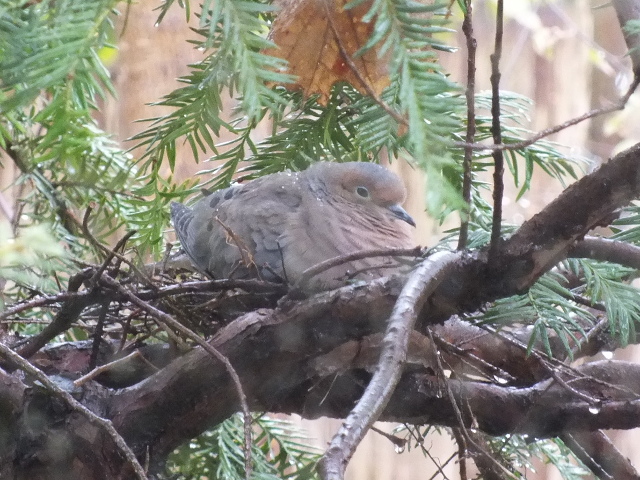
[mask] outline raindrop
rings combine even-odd
[[[405,448],[404,443],[402,444],[395,444],[394,449],[395,453],[400,454],[404,452]]]
[[[594,415],[599,413],[600,411],[600,407],[596,406],[592,406],[589,408],[589,412]]]

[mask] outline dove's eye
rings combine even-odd
[[[370,195],[368,190],[367,188],[362,186],[358,186],[356,189],[356,194],[363,198],[369,198]]]

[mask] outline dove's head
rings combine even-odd
[[[415,222],[407,212],[401,206],[406,197],[406,190],[401,180],[396,174],[377,164],[364,162],[354,162],[340,163],[320,162],[312,166],[310,170],[317,178],[321,179],[328,194],[342,199],[352,205],[358,205],[366,209],[384,208],[395,217],[415,227]]]

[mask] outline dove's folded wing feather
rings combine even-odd
[[[399,178],[379,165],[364,163],[348,163],[340,164],[321,162],[302,172],[269,175],[243,185],[237,185],[208,195],[190,208],[177,204],[172,204],[172,217],[181,244],[197,268],[213,278],[261,278],[267,280],[286,280],[294,284],[300,280],[304,271],[325,260],[355,252],[375,248],[414,246],[410,229],[413,221],[400,205],[404,200],[405,190]],[[377,257],[348,262],[320,273],[306,286],[310,291],[337,287],[349,278],[371,278],[393,272],[399,265],[394,259]]]

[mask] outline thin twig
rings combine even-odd
[[[231,244],[231,242],[236,245],[239,254],[241,258],[241,264],[250,269],[252,265],[260,278],[260,272],[255,262],[255,260],[250,250],[242,239],[228,226],[217,217],[213,217],[221,226],[225,231],[228,243]]]
[[[469,148],[473,150],[486,151],[493,151],[516,150],[525,148],[540,140],[558,132],[592,118],[624,109],[629,99],[640,84],[640,76],[636,76],[624,96],[617,102],[611,105],[594,109],[579,116],[552,127],[543,130],[537,133],[528,139],[518,142],[503,144],[482,144],[476,143],[472,144],[468,144],[464,142],[454,142],[452,146],[463,148]]]
[[[589,308],[602,312],[606,312],[606,307],[603,303],[595,302],[591,299],[574,293],[571,293],[567,295],[563,295],[564,297]]]
[[[29,175],[37,178],[36,187],[50,202],[56,215],[60,220],[61,225],[73,236],[77,236],[78,229],[81,225],[74,213],[68,208],[64,200],[51,182],[38,167],[24,160],[17,150],[11,139],[5,137],[3,149],[12,160],[18,169],[25,175]],[[14,218],[16,226],[20,216],[17,212]],[[49,188],[43,188],[44,185]]]
[[[77,293],[83,283],[89,279],[91,274],[91,269],[85,269],[69,278],[68,293],[76,293],[76,295],[71,296],[61,307],[52,321],[42,330],[37,334],[29,338],[28,341],[17,349],[18,354],[25,358],[30,357],[47,344],[51,339],[67,330],[71,325],[80,315],[84,309],[100,300],[101,293],[97,291],[92,291]]]
[[[476,128],[475,123],[475,72],[476,52],[477,42],[473,35],[472,8],[471,0],[466,0],[465,5],[466,9],[462,29],[465,35],[467,50],[467,84],[465,94],[467,106],[467,121],[465,143],[469,144],[473,144],[475,137]],[[471,201],[472,173],[473,149],[465,147],[463,166],[464,171],[462,192],[464,201],[466,205],[466,211],[462,212],[462,219],[457,247],[459,251],[465,248],[468,240],[469,220]]]
[[[569,374],[573,375],[573,380],[578,379],[587,379],[601,386],[627,394],[631,394],[633,398],[640,399],[640,395],[631,390],[595,377],[590,375],[586,375],[578,369],[566,364],[561,360],[550,356],[543,352],[536,349],[529,350],[528,346],[516,338],[510,335],[506,335],[499,331],[486,325],[481,325],[479,327],[497,336],[507,342],[526,352],[527,356],[537,361],[540,366],[549,374],[549,377],[553,377],[553,370],[554,366]],[[547,390],[553,386],[553,381],[549,383],[545,390]],[[568,389],[570,392],[575,393],[572,389]],[[588,402],[591,406],[594,402]]]
[[[1,312],[0,313],[0,322],[12,316],[27,310],[32,310],[32,309],[46,306],[67,301],[78,296],[86,296],[87,292],[82,292],[80,293],[71,291],[67,291],[56,294],[37,297],[27,301],[19,303]]]
[[[323,1],[329,26],[333,34],[342,57],[345,62],[370,97],[388,114],[397,122],[402,125],[408,126],[408,121],[404,117],[394,110],[381,99],[380,99],[367,80],[362,75],[357,66],[344,46],[338,30],[335,25],[332,13],[330,10],[330,6],[335,4]]]
[[[139,350],[135,350],[126,356],[100,366],[95,368],[88,373],[73,381],[74,386],[78,387],[103,373],[108,371],[121,364],[127,363],[135,358],[139,358],[158,371],[158,368],[150,362],[141,354]]]
[[[496,146],[502,144],[501,124],[500,93],[500,79],[501,75],[499,69],[502,50],[503,24],[503,0],[498,0],[497,4],[496,23],[495,46],[494,53],[490,56],[492,69],[491,79],[492,93],[491,113],[492,117],[492,123],[491,130],[494,143]],[[489,255],[489,263],[494,258],[498,250],[501,234],[502,212],[502,204],[504,193],[504,158],[502,150],[494,150],[492,155],[494,160],[493,187],[493,208],[492,225]]]
[[[486,376],[488,372],[495,377],[497,377],[506,381],[514,381],[517,379],[506,371],[490,363],[471,352],[449,342],[436,333],[432,332],[435,341],[437,346],[449,351],[453,354],[458,356],[462,359],[468,358],[468,364],[482,374]]]
[[[604,334],[608,330],[610,322],[607,316],[603,316],[598,322],[598,323],[591,328],[580,342],[571,349],[571,357],[575,358],[579,355],[584,356],[601,352],[602,347],[607,347],[606,343],[602,342],[602,345],[598,346],[596,351],[591,352],[589,348],[593,342],[597,342],[600,336]]]
[[[187,293],[202,292],[212,292],[235,289],[241,289],[249,293],[282,294],[286,293],[287,286],[277,283],[254,279],[222,279],[220,280],[209,280],[185,282],[161,287],[156,290],[150,291],[139,292],[138,296],[143,300],[159,299],[168,296],[173,296]]]
[[[101,281],[125,297],[132,303],[145,311],[161,323],[179,332],[196,343],[212,356],[224,365],[234,384],[244,416],[244,440],[245,462],[245,475],[248,480],[251,476],[252,469],[251,454],[252,436],[251,427],[252,419],[246,396],[243,390],[239,376],[230,362],[228,358],[194,332],[180,323],[170,315],[154,307],[141,299],[108,276],[103,275]]]
[[[400,378],[406,357],[409,336],[419,313],[430,295],[462,257],[462,253],[439,252],[424,260],[420,265],[409,277],[398,298],[391,314],[384,337],[379,361],[375,372],[360,400],[347,417],[334,437],[322,458],[317,464],[323,480],[343,480],[346,466],[355,449],[371,426],[381,414],[388,402]]]
[[[98,319],[92,336],[92,347],[89,359],[88,366],[89,370],[96,368],[103,332],[104,334],[104,322],[109,308],[110,302],[109,300],[105,300],[100,308],[100,311],[98,315]]]
[[[125,256],[119,255],[118,250],[122,249],[126,243],[136,232],[135,230],[127,232],[116,244],[112,250],[107,248],[100,244],[96,238],[91,234],[87,224],[90,212],[90,208],[87,208],[83,221],[83,225],[82,227],[85,234],[90,240],[95,245],[106,253],[106,257],[90,281],[91,288],[95,288],[98,279],[109,266],[112,260],[117,256],[120,264],[125,260]]]
[[[445,388],[451,406],[459,426],[459,432],[465,440],[465,450],[472,446],[476,454],[482,456],[483,460],[486,460],[483,470],[484,474],[490,473],[495,478],[502,478],[502,473],[506,472],[508,476],[504,478],[509,478],[509,473],[502,464],[501,464],[491,455],[487,452],[472,438],[470,433],[467,429],[460,408],[446,376],[438,350],[434,348],[435,365],[437,366],[437,373]],[[426,332],[435,348],[436,343],[433,335],[432,328],[428,327]]]
[[[114,256],[129,266],[133,272],[137,275],[140,280],[144,281],[147,286],[154,288],[155,286],[147,274],[139,269],[134,263],[118,252],[116,250],[124,245],[129,238],[137,232],[135,230],[128,232],[117,244],[114,250],[108,248],[98,241],[92,233],[88,225],[89,218],[92,211],[92,207],[88,206],[85,212],[81,226],[82,232],[92,245],[105,254],[106,260],[103,264],[103,266],[109,263]]]
[[[606,435],[601,430],[596,431],[576,431],[569,433],[563,433],[560,437],[567,447],[601,480],[638,480],[640,476],[635,468],[628,458],[620,452]]]
[[[433,474],[433,475],[426,480],[435,480],[435,479],[439,474],[443,476],[443,478],[447,478],[445,474],[444,473],[443,468],[453,460],[458,454],[459,453],[455,452],[441,465],[440,465],[430,456],[431,457],[433,462],[437,469]],[[427,453],[428,453],[427,449],[423,450]]]
[[[601,401],[597,399],[592,396],[579,391],[568,384],[565,380],[561,378],[556,369],[550,368],[548,371],[554,380],[561,386],[573,394],[577,397],[582,399],[590,405],[596,407],[600,405]]]
[[[407,440],[403,438],[397,436],[383,431],[372,425],[371,430],[386,438],[398,448],[404,450],[406,443],[407,445]]]
[[[451,428],[455,439],[458,446],[458,452],[459,474],[461,480],[468,480],[467,469],[467,464],[466,460],[467,456],[467,446],[465,437],[460,427]]]
[[[36,378],[50,392],[64,401],[74,410],[85,416],[90,423],[98,425],[107,432],[134,471],[137,478],[141,480],[147,480],[146,474],[133,452],[122,437],[115,429],[110,421],[98,416],[79,402],[70,394],[62,389],[52,381],[49,378],[46,374],[16,353],[0,342],[0,355],[26,373]]]
[[[416,247],[412,248],[393,248],[371,249],[333,257],[308,268],[302,272],[298,285],[303,287],[313,277],[329,269],[343,264],[352,261],[368,258],[383,257],[381,256],[396,257],[402,256],[413,257],[419,257],[425,254],[425,250],[421,247]]]

